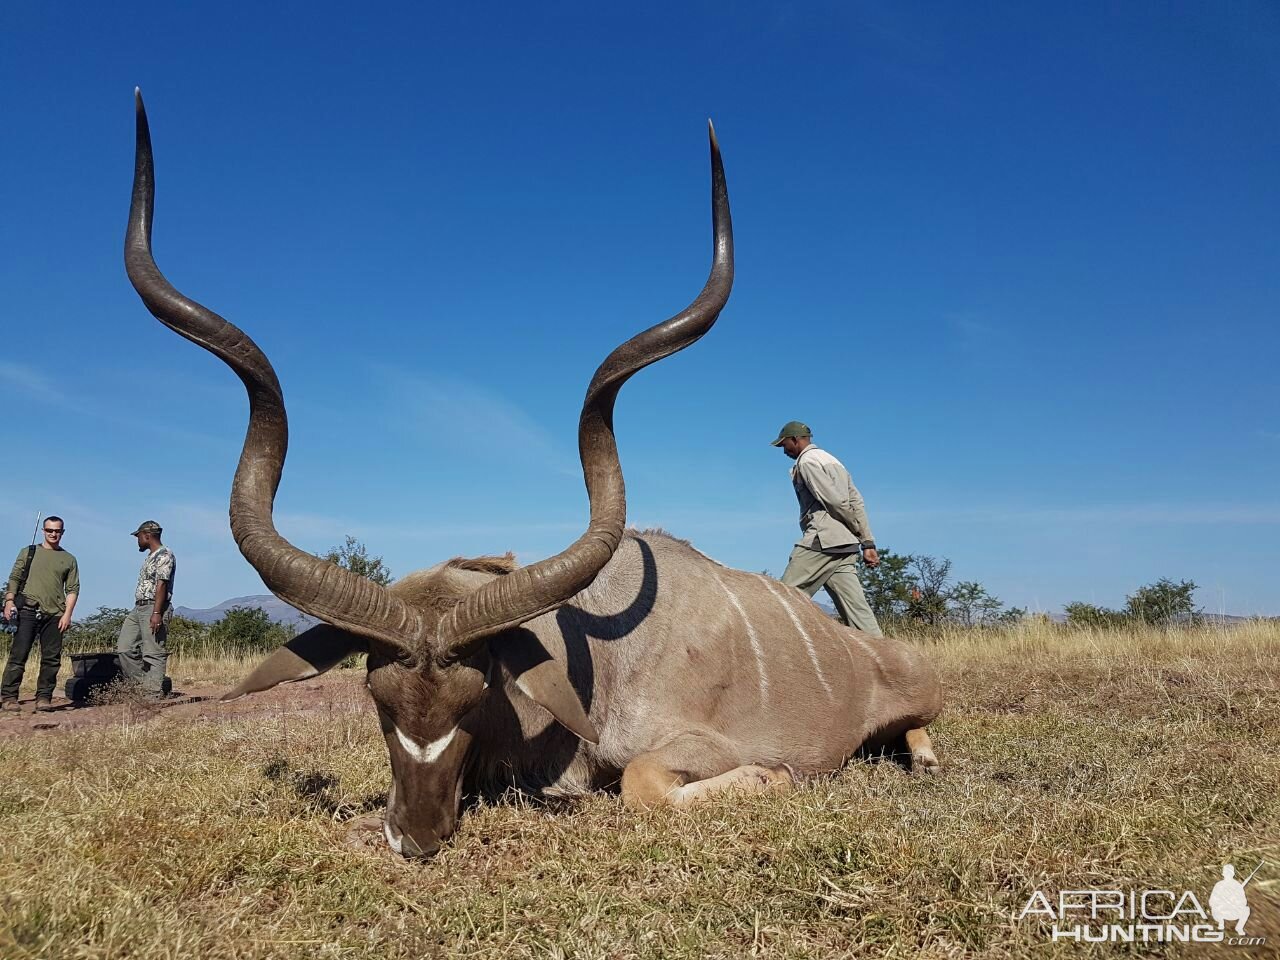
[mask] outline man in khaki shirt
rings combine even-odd
[[[70,625],[80,589],[77,560],[60,546],[66,528],[61,517],[51,516],[43,521],[43,541],[30,555],[30,566],[24,583],[23,572],[27,567],[29,548],[20,549],[6,585],[3,608],[4,619],[18,624],[0,688],[0,710],[18,711],[18,695],[29,653],[38,638],[40,646],[40,663],[36,689],[36,711],[52,710],[52,700],[61,659],[63,636]]]
[[[843,623],[876,637],[883,634],[865,597],[857,567],[859,551],[869,568],[877,566],[879,559],[862,498],[845,467],[832,455],[813,444],[810,428],[798,420],[785,424],[772,446],[780,446],[788,457],[796,461],[790,473],[800,509],[801,538],[794,547],[781,580],[787,585],[799,587],[811,596],[821,587],[831,596]]]

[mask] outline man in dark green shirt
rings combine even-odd
[[[80,588],[76,558],[60,546],[66,528],[61,517],[50,516],[43,523],[43,541],[30,556],[30,567],[24,584],[22,579],[30,548],[20,550],[9,577],[4,598],[3,613],[6,620],[17,621],[17,628],[0,688],[0,710],[17,710],[19,691],[27,659],[35,640],[39,638],[41,654],[36,693],[36,711],[52,709],[52,699],[61,658],[63,636],[70,624]],[[19,593],[22,598],[22,606],[16,604]]]

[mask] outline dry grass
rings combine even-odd
[[[606,795],[554,809],[515,799],[471,811],[451,845],[435,860],[419,865],[347,844],[345,819],[380,804],[388,781],[384,746],[371,713],[334,711],[181,727],[134,724],[0,743],[0,958],[132,958],[689,957],[994,957],[1110,955],[1125,948],[1048,943],[1037,924],[1013,920],[1034,889],[1171,886],[1207,896],[1223,862],[1271,862],[1250,887],[1250,934],[1270,937],[1268,946],[1223,954],[1262,956],[1280,945],[1280,628],[1261,623],[1227,631],[1073,633],[1034,624],[1012,634],[959,633],[935,641],[934,652],[947,680],[949,708],[932,730],[946,773],[933,779],[907,776],[890,762],[860,762],[785,797],[727,800],[690,813],[634,814]],[[243,665],[174,666],[205,679],[230,680]]]
[[[261,660],[262,655],[232,650],[220,653],[214,648],[196,656],[170,655],[166,671],[177,687],[184,683],[216,684],[230,684],[242,677]],[[19,694],[22,699],[34,698],[39,664],[38,644],[28,658]],[[55,699],[62,697],[66,680],[73,675],[72,661],[64,654],[58,676]],[[0,643],[0,667],[8,656],[9,643]]]

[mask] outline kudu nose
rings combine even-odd
[[[433,839],[431,843],[424,848],[411,836],[406,834],[402,836],[401,854],[407,858],[424,858],[432,856],[440,849],[439,841]]]
[[[393,851],[407,858],[424,858],[432,856],[439,851],[442,844],[437,835],[429,829],[420,830],[419,835],[430,839],[426,842],[421,842],[411,834],[402,832],[392,826],[389,821],[384,821],[384,833],[388,843]]]

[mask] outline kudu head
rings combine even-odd
[[[727,300],[733,280],[732,234],[727,191],[714,129],[710,129],[712,175],[713,263],[706,286],[686,310],[620,344],[600,365],[588,386],[579,421],[579,451],[590,502],[590,521],[584,534],[559,554],[520,569],[502,560],[452,562],[408,577],[388,589],[292,546],[274,528],[272,509],[287,449],[287,418],[280,383],[267,357],[242,330],[172,287],[159,271],[151,253],[154,176],[149,128],[140,92],[136,94],[136,162],[125,254],[127,275],[150,312],[167,327],[222,359],[243,381],[250,401],[249,423],[230,498],[230,527],[240,550],[275,596],[322,621],[271,655],[223,699],[229,699],[320,674],[354,652],[367,652],[368,684],[389,749],[393,780],[383,832],[392,848],[407,856],[431,855],[456,826],[465,760],[472,740],[468,720],[483,703],[497,660],[505,658],[518,687],[577,735],[592,742],[598,738],[563,670],[542,651],[512,650],[511,643],[491,644],[493,637],[531,636],[513,628],[558,607],[590,584],[618,547],[625,525],[625,496],[612,422],[618,389],[637,371],[692,344],[711,328]]]

